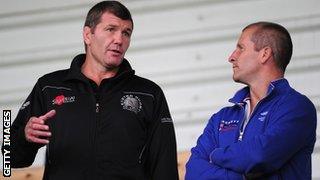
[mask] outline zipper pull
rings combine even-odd
[[[242,141],[243,136],[243,132],[240,132],[239,136],[238,141]]]
[[[96,103],[96,113],[99,113],[99,103]]]

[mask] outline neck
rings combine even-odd
[[[250,86],[250,102],[251,110],[253,110],[260,100],[262,100],[266,95],[267,91],[267,87],[265,88],[264,86],[263,88],[261,87],[257,88]]]
[[[250,109],[254,109],[256,105],[257,105],[259,101],[266,97],[268,90],[269,87],[271,82],[284,77],[282,76],[284,75],[278,75],[276,76],[269,76],[269,78],[258,78],[256,79],[260,79],[254,83],[252,83],[249,85],[250,91],[251,104],[250,104],[252,108]]]
[[[86,59],[84,63],[81,68],[81,72],[88,78],[94,81],[98,86],[100,85],[102,80],[105,79],[110,78],[115,76],[118,71],[119,68],[109,69],[103,68],[105,67],[100,66],[97,64],[89,63],[91,62]]]

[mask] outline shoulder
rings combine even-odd
[[[38,84],[41,86],[45,86],[49,84],[58,84],[62,83],[62,82],[67,75],[69,71],[69,69],[66,69],[62,70],[58,70],[44,75],[38,79]]]
[[[134,74],[133,79],[131,86],[132,86],[137,89],[140,89],[146,91],[155,92],[159,93],[160,91],[162,94],[162,90],[160,86],[156,83],[151,80],[135,75]]]
[[[317,112],[315,107],[314,105],[308,97],[293,89],[290,89],[281,95],[280,94],[280,99],[276,106],[273,106],[272,114],[275,116],[273,119],[279,119],[275,117],[287,117],[284,119],[299,119],[304,122],[313,125],[315,121],[316,123],[316,116]]]
[[[305,95],[299,92],[294,89],[290,89],[286,94],[283,94],[283,97],[281,101],[281,104],[286,104],[286,107],[289,108],[307,109],[312,110],[310,109],[314,109],[315,111],[315,107],[311,100]]]

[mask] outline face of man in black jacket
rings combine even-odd
[[[130,20],[124,20],[120,18],[109,12],[104,12],[100,19],[100,23],[96,27],[92,28],[85,26],[83,32],[83,37],[86,44],[87,45],[86,60],[82,68],[83,73],[87,76],[98,76],[93,78],[96,79],[96,83],[99,84],[100,80],[99,76],[106,78],[114,76],[117,71],[119,66],[122,62],[125,54],[130,44],[130,40],[132,31],[132,24]]]

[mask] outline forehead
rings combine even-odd
[[[125,28],[129,28],[132,29],[132,22],[129,20],[124,20],[118,17],[111,13],[107,12],[106,12],[104,13],[103,13],[101,17],[100,22],[99,24],[108,25],[110,25],[121,26]]]
[[[251,28],[253,27],[246,29],[242,32],[240,37],[239,38],[239,42],[246,42],[250,41],[251,43],[251,38],[252,34],[256,31],[256,28]]]

